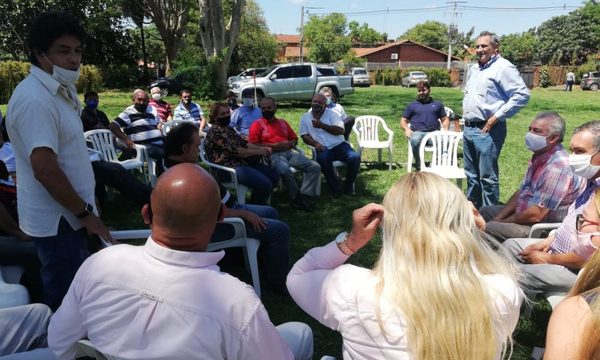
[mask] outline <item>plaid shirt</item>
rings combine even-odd
[[[528,169],[524,179],[521,185],[519,197],[517,201],[516,212],[524,212],[528,207],[535,206],[550,209],[543,222],[559,222],[563,220],[567,214],[570,206],[584,189],[585,183],[582,178],[574,175],[570,169],[568,161],[568,155],[560,143],[558,145],[539,155],[534,155],[530,161]]]
[[[550,246],[550,253],[567,253],[572,251],[572,245],[576,239],[577,234],[576,229],[576,218],[578,214],[582,213],[585,208],[590,201],[594,201],[594,196],[596,189],[600,184],[600,178],[588,181],[585,191],[579,197],[588,197],[588,199],[584,201],[578,201],[570,206],[568,213],[559,227],[556,232],[554,240]]]

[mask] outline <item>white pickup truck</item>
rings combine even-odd
[[[256,90],[257,97],[260,98],[268,96],[278,100],[311,100],[312,96],[325,86],[330,87],[334,93],[338,98],[353,93],[352,77],[349,75],[338,75],[332,67],[319,65],[312,63],[292,63],[288,64],[281,64],[273,66],[264,72],[257,76],[255,80],[252,78],[242,79],[234,82],[230,85],[230,89],[240,98],[243,90],[248,89]]]

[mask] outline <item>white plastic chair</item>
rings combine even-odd
[[[561,224],[562,223],[537,223],[532,226],[529,233],[529,238],[541,238],[544,233],[558,228]]]
[[[393,131],[389,129],[383,118],[376,116],[367,115],[369,116],[360,116],[355,119],[355,123],[352,130],[356,133],[358,144],[358,153],[362,156],[362,150],[368,148],[373,149],[377,149],[378,153],[378,161],[380,164],[382,150],[386,148],[388,149],[388,170],[392,170],[392,157],[393,135]],[[379,131],[380,125],[387,134],[387,140],[379,140]]]
[[[228,217],[221,222],[232,226],[234,230],[234,236],[230,239],[218,242],[212,242],[208,244],[207,251],[215,251],[228,248],[236,247],[240,247],[244,248],[246,267],[250,272],[254,289],[258,297],[261,297],[260,279],[258,267],[257,252],[260,245],[260,241],[256,239],[247,237],[246,232],[245,224],[242,219],[234,217]],[[110,233],[115,240],[138,239],[147,239],[151,234],[150,229],[142,229],[140,230],[129,230],[111,231]]]
[[[427,134],[421,142],[419,152],[421,160],[421,164],[420,171],[435,173],[448,179],[455,179],[459,188],[462,188],[462,179],[467,178],[464,169],[459,167],[458,162],[458,146],[463,138],[462,132],[439,131],[435,131]],[[425,156],[425,149],[429,141],[431,143],[432,151],[432,158],[429,166],[426,165]]]
[[[342,161],[334,160],[332,164],[337,177],[340,178],[339,171],[342,168],[346,167],[348,165],[344,162]],[[309,145],[307,145],[311,151],[312,156],[312,160],[317,161],[317,157],[316,150],[313,146]],[[321,191],[321,185],[319,181],[317,196],[318,194],[320,197]],[[353,182],[353,191],[355,191],[355,185]]]
[[[407,152],[408,156],[407,163],[407,172],[412,172],[412,164],[414,160],[414,156],[411,145],[410,140],[407,140],[407,148],[408,146]],[[451,114],[454,114],[454,112],[451,108],[447,107],[445,107],[445,111],[447,116],[450,117]],[[429,146],[426,146],[424,150],[429,152],[433,151],[433,147]],[[449,130],[451,131],[455,131],[454,126],[453,128],[453,123],[451,120]],[[464,119],[460,119],[459,122],[462,127],[464,124]],[[440,124],[440,130],[442,127],[442,123],[440,119],[438,119],[438,120]],[[418,167],[419,163],[418,165],[417,163],[417,169]]]
[[[229,189],[234,190],[236,194],[238,204],[242,205],[246,203],[246,194],[250,191],[249,187],[239,183],[237,178],[237,174],[235,169],[210,162],[206,156],[205,149],[205,144],[203,139],[200,146],[200,155],[202,162],[209,166],[210,170],[220,170],[228,173],[230,177],[230,181],[222,181],[221,184],[225,187]]]
[[[144,171],[144,161],[148,160],[148,158],[145,147],[135,144],[136,156],[135,158],[122,161],[119,161],[115,148],[113,140],[113,134],[110,130],[102,129],[96,129],[94,130],[86,131],[84,134],[85,141],[92,144],[92,149],[99,153],[101,158],[106,161],[118,163],[128,170],[139,169],[144,175],[147,184],[151,184],[151,165],[149,161],[148,168]]]
[[[30,297],[27,289],[23,286],[17,283],[20,277],[20,275],[16,279],[12,279],[15,283],[9,280],[10,274],[5,281],[4,275],[15,271],[22,275],[23,270],[22,267],[12,267],[0,266],[0,309],[29,304],[30,302]]]
[[[171,120],[163,124],[161,129],[163,136],[167,136],[167,135],[174,127],[178,126],[183,123],[190,123],[195,125],[196,124],[192,121],[182,120]]]

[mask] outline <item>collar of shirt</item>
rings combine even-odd
[[[532,157],[531,161],[532,165],[537,166],[538,164],[541,165],[545,164],[552,156],[552,155],[558,151],[564,150],[562,144],[556,144],[555,146],[540,154],[534,154]]]
[[[159,245],[150,237],[149,237],[144,247],[144,251],[150,256],[162,262],[167,263],[187,266],[191,268],[208,268],[217,271],[220,269],[216,264],[222,259],[225,254],[223,250],[216,252],[201,252],[181,251],[172,249]]]
[[[36,65],[32,65],[30,69],[30,73],[35,77],[49,90],[52,95],[59,93],[67,99],[75,103],[79,103],[75,101],[76,97],[76,89],[61,84],[48,73]]]
[[[479,65],[479,69],[482,70],[489,68],[500,56],[499,54],[496,54],[490,58],[490,60],[484,64],[478,63]]]

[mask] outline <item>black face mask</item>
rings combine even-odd
[[[230,115],[227,116],[218,118],[217,119],[217,123],[220,125],[224,126],[228,126],[230,123]]]
[[[147,106],[148,108],[148,103],[144,103],[142,104],[134,104],[135,109],[139,112],[141,113],[145,113]]]
[[[275,113],[274,111],[270,111],[262,110],[262,114],[265,119],[270,120],[274,118]]]
[[[322,111],[323,111],[324,107],[319,104],[312,104],[312,106],[311,107],[313,112],[318,113]]]
[[[229,108],[231,109],[235,109],[239,107],[237,103],[236,99],[228,99],[227,102]]]

